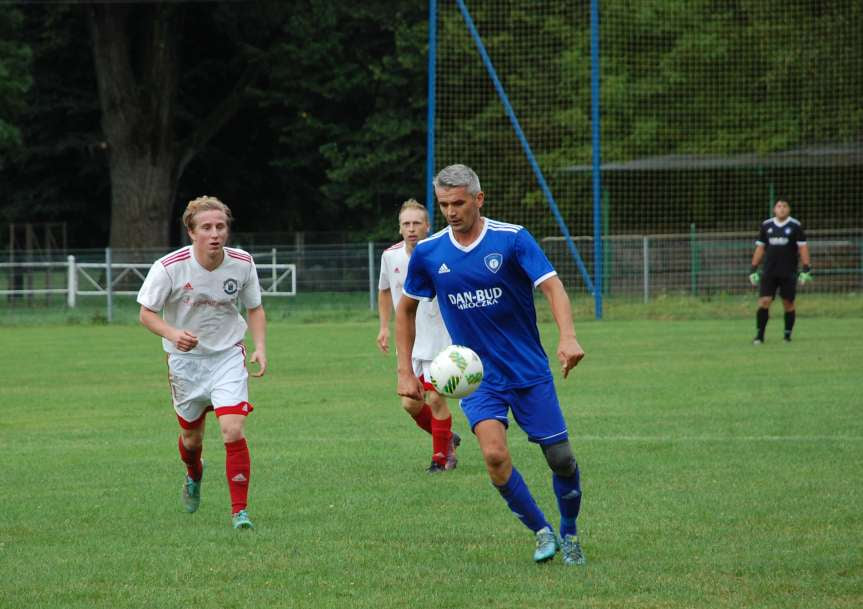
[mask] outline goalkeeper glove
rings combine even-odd
[[[754,270],[749,276],[749,280],[752,285],[754,286],[758,286],[760,279],[760,275],[757,270]]]
[[[803,265],[803,271],[798,276],[798,281],[801,285],[812,281],[812,277],[810,267],[807,265]]]

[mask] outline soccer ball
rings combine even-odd
[[[450,345],[440,352],[430,364],[430,381],[438,393],[446,397],[461,399],[473,393],[480,384],[483,377],[483,365],[478,355],[468,347],[457,345]]]

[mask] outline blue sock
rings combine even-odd
[[[582,495],[580,481],[580,473],[577,466],[575,474],[568,478],[564,478],[553,473],[553,486],[561,516],[561,524],[559,534],[563,537],[570,535],[577,536],[577,530],[576,520],[580,510],[581,499]]]
[[[494,485],[505,500],[511,511],[531,530],[535,532],[545,527],[552,528],[533,498],[526,484],[518,471],[513,467],[509,480],[502,486]]]

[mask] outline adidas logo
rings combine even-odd
[[[248,405],[243,405],[242,410],[244,412],[248,412]]]
[[[234,482],[247,482],[247,478],[241,473],[239,473],[230,479]]]
[[[395,273],[400,273],[400,269],[397,267],[395,267],[394,272]]]
[[[194,289],[191,283],[189,282],[188,282],[183,286],[183,290],[189,291]]]
[[[439,268],[438,270],[438,274],[448,273],[451,271],[450,270],[444,262]]]

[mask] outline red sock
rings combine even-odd
[[[431,418],[431,431],[433,443],[433,460],[440,465],[445,465],[450,443],[452,436],[451,428],[452,416],[442,420]]]
[[[415,415],[411,415],[419,427],[428,433],[432,434],[432,419],[430,406],[424,403],[423,407],[419,413]]]
[[[233,442],[225,443],[226,451],[226,473],[232,505],[232,515],[246,508],[247,504],[248,486],[250,475],[250,457],[246,440],[243,438]]]
[[[202,475],[201,449],[195,450],[190,450],[185,447],[182,440],[182,436],[179,436],[178,444],[181,460],[186,464],[188,475],[194,480],[200,480]]]

